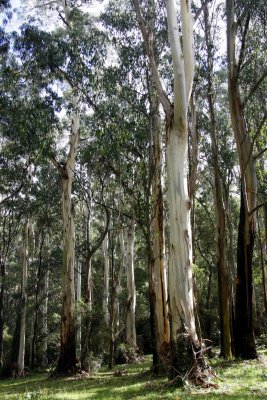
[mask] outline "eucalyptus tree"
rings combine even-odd
[[[169,264],[169,297],[171,338],[170,345],[172,369],[171,374],[176,375],[184,369],[188,369],[193,357],[193,352],[187,361],[181,349],[189,342],[196,345],[198,341],[194,312],[193,284],[192,275],[192,252],[190,214],[190,204],[188,196],[187,177],[187,157],[188,135],[187,114],[191,92],[194,73],[193,23],[191,12],[191,2],[185,1],[180,2],[182,29],[182,46],[178,27],[176,6],[174,1],[167,1],[166,6],[168,29],[173,65],[174,93],[173,105],[165,93],[155,60],[153,42],[153,32],[148,31],[141,13],[139,1],[132,1],[138,19],[157,92],[166,117],[166,136],[167,147],[166,151],[167,163],[168,196],[170,223]]]
[[[262,1],[246,3],[242,1],[235,2],[226,0],[227,20],[227,49],[228,71],[228,89],[231,118],[237,149],[240,169],[241,201],[238,234],[236,295],[235,314],[235,356],[247,359],[257,357],[254,335],[253,308],[253,280],[252,276],[254,244],[256,230],[257,190],[257,158],[265,152],[262,148],[259,154],[255,154],[255,144],[263,133],[266,122],[266,111],[260,100],[263,91],[266,90],[267,72],[265,67],[261,67],[264,63],[264,54],[266,54],[262,40],[266,23],[263,16],[265,7]]]

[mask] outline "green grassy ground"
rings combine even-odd
[[[166,388],[166,379],[157,379],[149,374],[150,358],[146,358],[144,363],[138,365],[120,366],[114,370],[123,372],[121,376],[115,376],[114,372],[103,368],[92,378],[63,378],[52,379],[41,373],[29,375],[25,378],[4,380],[0,381],[0,400],[96,400],[100,399],[107,400],[165,400],[169,399],[176,400],[210,400],[228,399],[237,400],[250,400],[254,399],[267,400],[267,356],[262,355],[259,360],[246,362],[227,362],[217,359],[212,362],[216,376],[213,381],[220,385],[216,388],[202,389],[193,387],[184,389]]]

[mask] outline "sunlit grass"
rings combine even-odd
[[[35,374],[16,380],[0,380],[0,400],[102,400],[217,400],[248,400],[252,399],[267,400],[267,356],[263,354],[259,360],[242,362],[238,361],[227,362],[217,358],[211,361],[215,374],[214,380],[220,387],[207,389],[192,387],[185,387],[184,389],[166,388],[167,379],[163,378],[156,378],[149,373],[151,359],[147,356],[143,364],[116,367],[115,371],[121,371],[121,376],[115,376],[113,371],[103,368],[94,376],[90,378],[77,379],[63,378],[51,379],[45,374]]]

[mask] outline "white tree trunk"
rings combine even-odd
[[[190,221],[190,204],[188,196],[187,183],[187,142],[186,137],[183,138],[179,131],[172,128],[169,133],[167,148],[168,195],[169,203],[170,232],[169,255],[169,298],[171,321],[171,329],[172,337],[175,338],[178,332],[184,332],[184,327],[194,340],[197,340],[194,312],[192,266],[191,226]]]
[[[109,326],[109,311],[108,307],[109,305],[109,263],[108,242],[108,234],[107,234],[104,239],[102,243],[102,250],[104,262],[104,266],[103,287],[103,309],[104,319],[107,329]]]
[[[135,283],[134,266],[134,251],[135,229],[135,223],[133,219],[130,226],[127,231],[127,275],[127,303],[126,308],[127,306],[126,313],[126,342],[132,346],[136,348],[136,334],[135,319],[136,297]]]
[[[23,375],[24,371],[25,344],[26,317],[27,301],[27,282],[28,268],[29,246],[29,218],[27,217],[25,222],[23,238],[23,244],[22,267],[22,273],[21,296],[21,311],[20,332],[19,345],[18,362],[17,360],[18,366],[18,374],[19,376]]]

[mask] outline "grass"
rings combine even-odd
[[[236,400],[267,400],[267,355],[262,355],[259,360],[241,362],[237,361],[227,362],[221,359],[215,359],[211,361],[216,375],[213,380],[220,386],[216,389],[212,388],[207,389],[192,387],[187,387],[183,389],[171,388],[165,388],[166,378],[154,378],[149,372],[151,360],[148,356],[142,364],[121,366],[116,367],[115,371],[121,371],[121,375],[115,376],[114,371],[103,368],[94,376],[90,378],[49,378],[45,373],[32,374],[20,379],[0,380],[0,400],[7,400],[113,400],[223,400],[227,399]]]

